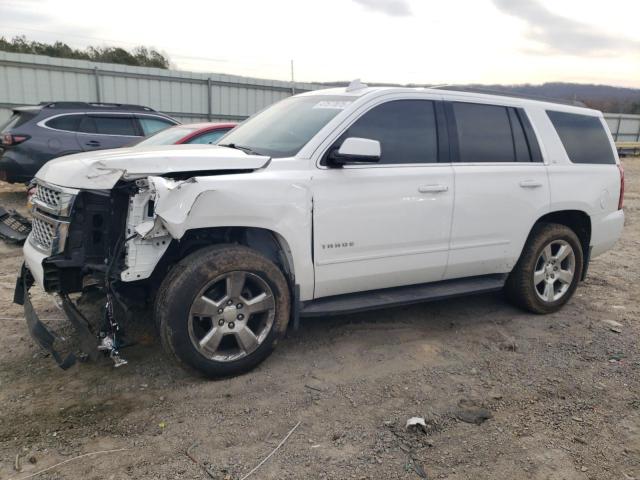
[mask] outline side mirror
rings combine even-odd
[[[381,153],[381,146],[379,141],[370,139],[354,137],[349,137],[343,141],[339,149],[335,149],[328,154],[328,159],[331,166],[340,167],[346,164],[371,163],[376,163],[380,161]]]

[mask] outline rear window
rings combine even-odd
[[[137,136],[134,123],[133,118],[124,116],[105,116],[91,115],[83,117],[79,131],[86,133],[92,133],[109,135],[130,136]]]
[[[453,107],[456,121],[459,145],[460,162],[466,163],[485,162],[515,162],[510,124],[506,107],[467,103],[454,103]]]
[[[546,111],[558,134],[569,158],[573,163],[592,164],[615,164],[615,157],[608,137],[599,117],[554,111]]]
[[[19,127],[31,119],[35,117],[35,113],[25,112],[16,112],[4,123],[0,125],[0,133],[8,132],[8,131]]]
[[[534,161],[541,161],[536,142],[525,114],[517,108],[493,105],[458,102],[452,102],[458,139],[459,161],[463,163],[529,162]]]

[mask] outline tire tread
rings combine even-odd
[[[507,279],[505,286],[505,292],[508,299],[517,306],[525,310],[538,314],[545,314],[552,313],[560,309],[572,296],[582,275],[583,263],[583,253],[581,244],[575,232],[565,225],[553,223],[540,223],[534,227],[526,243],[521,256]],[[573,282],[566,294],[560,299],[552,303],[544,303],[536,294],[531,280],[533,273],[533,269],[543,247],[555,239],[563,239],[569,242],[574,250],[576,263]]]

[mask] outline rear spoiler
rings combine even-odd
[[[20,107],[14,107],[12,110],[13,113],[36,112],[40,112],[38,111],[42,110],[42,106],[22,106]]]

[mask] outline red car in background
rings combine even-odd
[[[216,144],[218,140],[237,125],[237,123],[208,123],[181,124],[161,130],[156,133],[127,145],[129,147],[160,145],[187,144]],[[32,208],[31,199],[35,191],[33,181],[28,187],[27,203],[29,210]]]
[[[184,144],[216,144],[220,138],[237,125],[236,123],[195,123],[193,124],[187,124],[177,125],[160,131],[137,142],[130,146],[144,146],[161,145]]]

